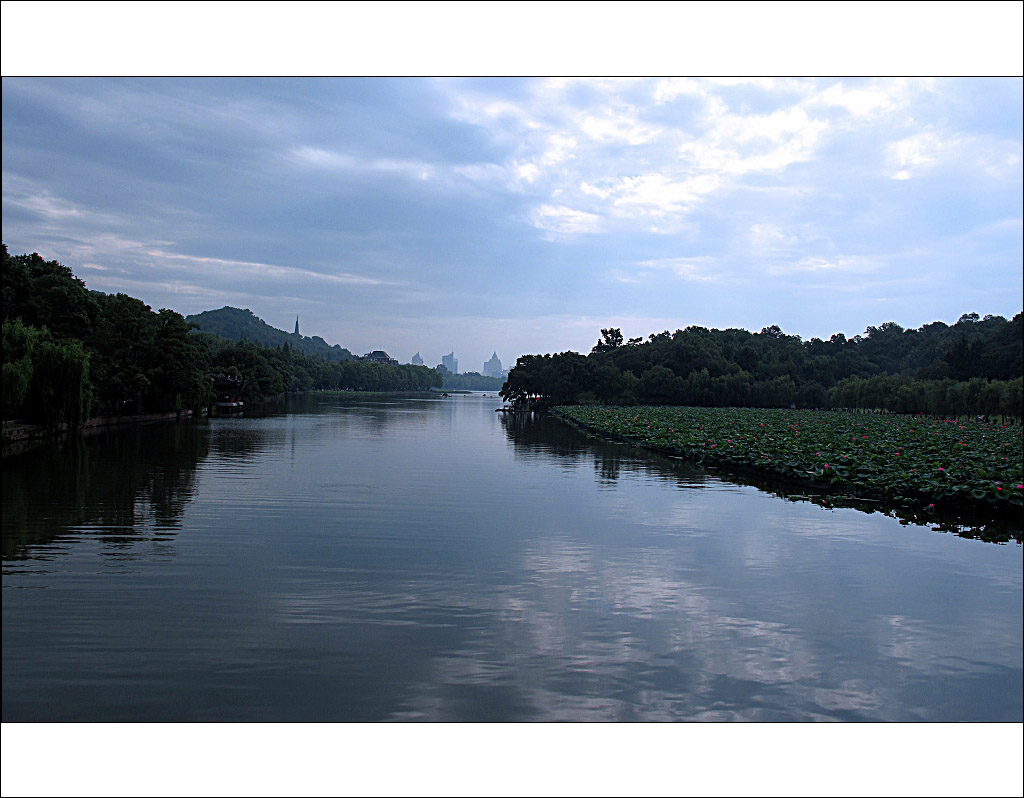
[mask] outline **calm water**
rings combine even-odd
[[[32,452],[3,460],[3,720],[163,721],[932,720],[1022,721],[1022,550],[1018,544],[996,545],[903,525],[886,516],[792,502],[626,447],[594,443],[552,420],[514,421],[494,412],[495,398],[367,401],[322,396],[299,399],[288,414],[151,426],[97,437],[74,450]]]

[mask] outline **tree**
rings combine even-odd
[[[602,337],[592,349],[590,354],[607,351],[618,348],[623,342],[623,336],[620,329],[616,328],[602,328],[601,333]]]

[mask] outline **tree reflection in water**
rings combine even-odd
[[[785,501],[814,503],[827,509],[850,508],[869,513],[879,513],[899,520],[901,524],[928,526],[934,531],[951,533],[961,537],[999,543],[1024,542],[1024,531],[1019,518],[988,518],[960,513],[936,513],[932,507],[912,508],[858,497],[817,492],[805,486],[751,474],[733,472],[724,468],[705,468],[676,457],[591,435],[544,414],[503,414],[502,421],[506,435],[519,451],[543,451],[576,463],[586,457],[592,457],[599,481],[610,486],[616,483],[622,472],[635,473],[642,471],[661,479],[677,482],[680,487],[697,487],[711,477],[758,488]]]
[[[195,493],[196,469],[209,453],[210,428],[203,422],[162,423],[107,432],[74,443],[59,451],[44,446],[4,460],[2,543],[4,560],[33,558],[32,547],[53,542],[64,536],[88,534],[116,549],[132,546],[143,540],[165,540],[179,529],[184,509]]]

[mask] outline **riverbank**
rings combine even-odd
[[[25,450],[50,441],[63,441],[69,438],[68,424],[63,422],[57,425],[32,425],[16,419],[2,421],[2,450],[3,456],[20,453]],[[193,415],[191,409],[176,412],[92,417],[84,423],[81,434],[87,436],[118,427],[174,420],[190,419]]]
[[[377,398],[434,398],[440,395],[440,391],[363,391],[342,389],[338,390],[316,390],[305,392],[290,392],[288,396],[295,396],[305,394],[329,396],[338,396],[356,399]]]
[[[826,411],[664,407],[562,407],[554,408],[553,415],[585,432],[759,480],[768,479],[814,491],[833,502],[874,500],[929,516],[935,513],[955,513],[977,518],[1014,520],[1019,528],[1023,489],[1022,481],[1021,428],[907,416],[863,416]]]

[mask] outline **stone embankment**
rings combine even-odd
[[[46,439],[59,439],[67,436],[68,428],[66,422],[53,426],[28,424],[19,420],[9,420],[2,423],[2,442],[4,453],[9,453],[8,449],[19,450],[26,444]],[[87,435],[117,426],[190,418],[192,414],[191,409],[173,412],[112,416],[99,416],[88,419],[83,426],[83,434]]]

